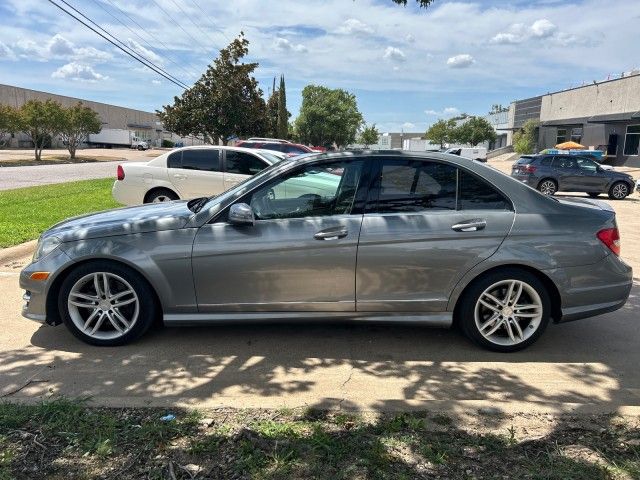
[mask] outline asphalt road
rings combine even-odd
[[[0,190],[4,190],[25,187],[82,180],[96,179],[101,178],[112,177],[115,179],[117,165],[123,162],[101,162],[77,164],[45,165],[13,167],[0,167]]]
[[[526,351],[508,355],[492,353],[477,348],[454,331],[392,325],[319,324],[247,325],[157,329],[133,345],[116,348],[95,348],[77,341],[64,327],[45,327],[20,317],[21,294],[16,281],[21,262],[3,265],[0,271],[0,397],[31,401],[62,394],[71,397],[89,397],[98,405],[156,406],[189,405],[204,407],[270,408],[307,406],[382,410],[419,409],[465,410],[491,406],[509,412],[608,411],[640,413],[640,330],[638,326],[640,307],[640,282],[635,286],[628,304],[618,312],[564,325],[551,325],[540,341]]]

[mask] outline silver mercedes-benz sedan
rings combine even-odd
[[[41,236],[32,263],[21,272],[20,282],[25,291],[24,316],[53,325],[64,323],[76,337],[95,345],[121,345],[137,339],[159,319],[172,326],[220,322],[336,320],[412,322],[441,327],[458,326],[474,343],[502,353],[521,349],[538,340],[550,321],[565,322],[613,311],[625,305],[632,285],[632,269],[619,258],[620,244],[614,213],[605,203],[590,199],[550,198],[488,166],[457,156],[386,151],[312,155],[278,163],[216,197],[118,209],[71,219],[52,227]]]

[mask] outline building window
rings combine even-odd
[[[558,128],[557,130],[557,134],[556,143],[557,144],[563,143],[567,141],[567,130]]]
[[[640,138],[640,125],[631,125],[627,127],[624,148],[624,155],[631,156],[636,156],[639,154]]]
[[[571,141],[578,143],[580,143],[582,139],[583,129],[581,128],[572,128],[571,133]]]

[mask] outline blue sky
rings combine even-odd
[[[310,83],[343,88],[355,93],[367,123],[376,123],[381,131],[424,131],[432,121],[462,112],[484,115],[493,103],[507,104],[514,100],[603,79],[640,66],[640,0],[436,1],[433,7],[421,11],[412,2],[406,9],[386,0],[269,1],[263,0],[81,0],[66,1],[131,47],[190,85],[223,47],[243,29],[250,43],[250,60],[260,63],[256,75],[266,93],[274,76],[286,75],[289,111],[298,114],[301,88]],[[169,101],[181,90],[128,57],[44,0],[1,0],[0,5],[0,83],[8,84],[153,111]]]

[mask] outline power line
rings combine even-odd
[[[92,0],[94,4],[95,4],[114,19],[128,30],[135,35],[146,45],[153,50],[154,46],[153,46],[144,38],[136,31],[130,27],[119,18],[110,11],[103,5],[101,1],[97,0]],[[189,76],[194,77],[198,77],[195,73],[187,69],[175,61],[167,55],[165,55],[166,59],[171,63],[179,68]],[[149,35],[149,32],[139,25],[138,26]],[[112,4],[115,8],[117,8],[121,13],[125,13],[116,6]],[[164,46],[169,50],[169,47]]]
[[[179,28],[189,37],[195,42],[201,46],[206,54],[208,54],[206,46],[194,37],[186,30],[185,30],[179,22],[178,22],[176,18],[174,21],[175,25]],[[155,1],[157,0],[151,0],[168,18],[172,18],[171,14],[170,14],[160,5]]]
[[[190,22],[192,24],[209,39],[214,46],[215,48],[215,45],[216,41],[204,30],[194,22],[191,15],[184,11],[180,5],[174,0],[170,0],[186,17]]]
[[[60,0],[68,6],[86,19],[115,40],[123,45],[122,47],[84,21],[76,16],[71,12],[52,0],[47,0],[52,4],[77,21],[85,26],[123,52],[137,61],[141,63],[172,83],[184,89],[188,89],[188,86],[143,56],[127,47],[119,40],[69,4],[64,0]]]
[[[206,23],[210,26],[215,30],[219,31],[225,38],[227,41],[232,42],[232,40],[225,34],[224,30],[219,27],[215,26],[212,22],[209,21],[209,17],[207,15],[201,7],[196,1],[197,0],[190,0],[190,3],[196,7],[203,15],[202,19],[206,20]]]

